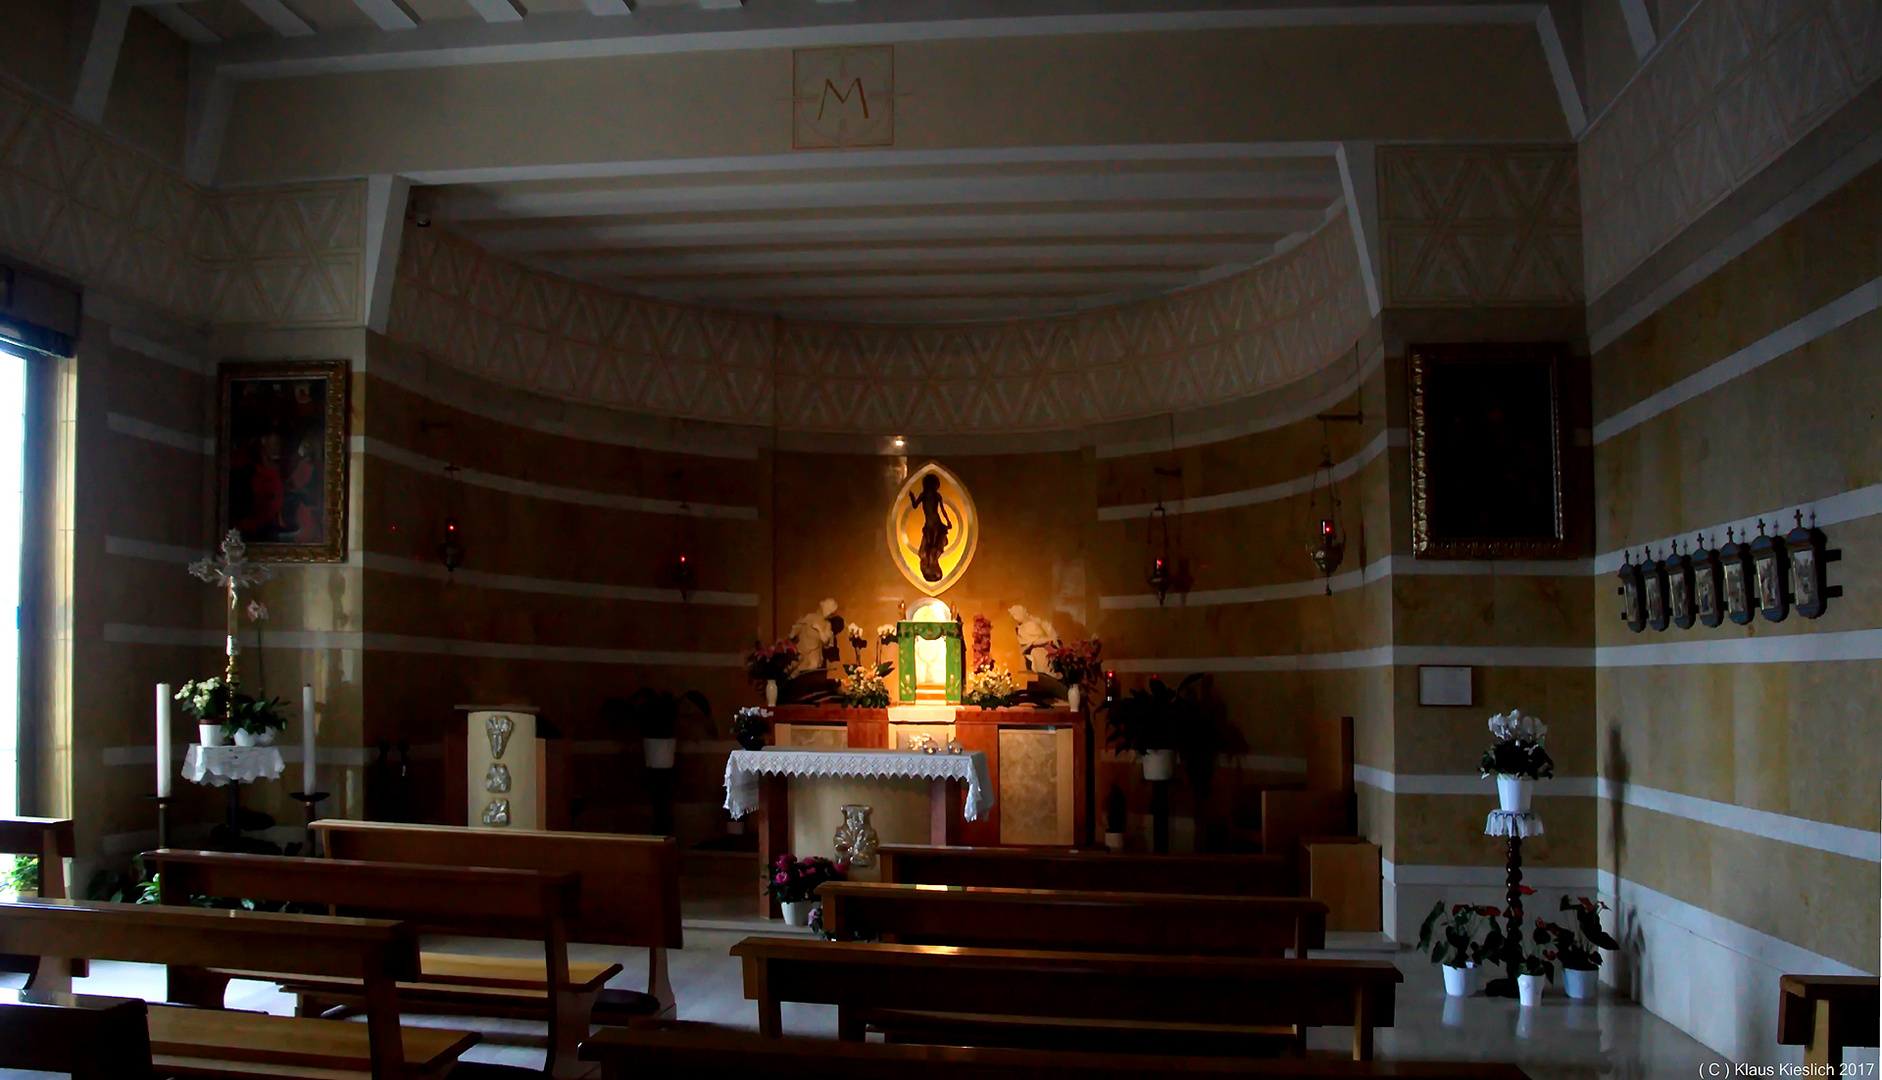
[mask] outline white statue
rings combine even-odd
[[[1033,615],[1024,606],[1015,604],[1008,612],[1018,625],[1016,631],[1021,652],[1028,670],[1038,673],[1050,673],[1047,649],[1059,641],[1056,630],[1049,621]]]
[[[792,637],[799,654],[799,660],[791,672],[792,676],[825,668],[824,650],[835,643],[835,633],[829,620],[839,607],[834,599],[826,598],[820,602],[817,611],[806,613],[792,627]]]

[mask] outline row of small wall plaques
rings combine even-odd
[[[1796,527],[1784,536],[1766,535],[1764,521],[1759,518],[1757,538],[1738,539],[1728,527],[1726,545],[1712,550],[1701,534],[1692,550],[1682,550],[1677,540],[1666,558],[1655,558],[1650,550],[1642,549],[1642,561],[1635,563],[1631,549],[1618,573],[1623,601],[1622,618],[1635,633],[1646,629],[1689,628],[1697,622],[1713,628],[1727,621],[1749,625],[1760,613],[1767,621],[1782,622],[1793,609],[1802,617],[1815,619],[1826,611],[1828,600],[1842,595],[1841,587],[1826,584],[1825,564],[1841,559],[1841,551],[1826,549],[1826,536],[1815,527],[1814,513],[1807,527],[1801,510],[1796,512]]]

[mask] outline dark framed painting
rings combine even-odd
[[[1413,346],[1410,364],[1412,531],[1414,557],[1438,559],[1519,558],[1571,558],[1564,517],[1560,383],[1562,350],[1555,346],[1513,345]]]
[[[1672,623],[1682,629],[1689,629],[1695,624],[1694,587],[1694,575],[1691,555],[1680,552],[1677,545],[1665,561],[1668,602]]]
[[[1690,559],[1694,577],[1694,604],[1699,622],[1708,627],[1719,627],[1725,619],[1723,561],[1719,551],[1705,547],[1705,538],[1701,535],[1698,548]]]
[[[347,361],[296,361],[220,364],[217,454],[219,533],[239,529],[252,559],[263,562],[341,562],[346,558],[346,510],[350,369]]]

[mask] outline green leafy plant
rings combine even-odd
[[[1518,974],[1544,977],[1553,983],[1555,952],[1551,949],[1545,949],[1538,952],[1524,952],[1518,965]]]
[[[1553,762],[1545,747],[1548,726],[1538,718],[1513,710],[1507,714],[1494,715],[1487,724],[1497,740],[1480,758],[1480,770],[1483,777],[1499,776],[1528,779],[1552,778]]]
[[[1447,905],[1441,899],[1434,906],[1421,925],[1416,949],[1430,956],[1433,962],[1452,967],[1467,967],[1494,960],[1501,955],[1506,943],[1503,932],[1494,919],[1500,914],[1496,907],[1463,904]]]
[[[602,718],[616,731],[629,726],[643,739],[662,739],[675,738],[682,715],[689,705],[708,727],[713,730],[710,703],[704,695],[694,689],[677,694],[668,691],[643,688],[626,699],[611,698],[604,701],[601,711]]]
[[[12,859],[0,884],[0,888],[10,894],[18,896],[37,896],[39,888],[39,861],[35,856],[15,855]]]
[[[1107,743],[1142,754],[1154,750],[1174,750],[1183,762],[1193,785],[1206,790],[1222,740],[1221,734],[1204,709],[1197,688],[1205,675],[1195,672],[1173,687],[1152,676],[1146,688],[1138,688],[1099,707],[1106,713]]]
[[[1601,950],[1613,951],[1619,949],[1619,943],[1600,926],[1600,912],[1608,909],[1606,903],[1585,897],[1573,898],[1562,896],[1560,903],[1560,911],[1573,913],[1569,926],[1537,919],[1536,941],[1551,944],[1564,969],[1583,971],[1598,971],[1603,961]]]
[[[745,749],[760,749],[769,733],[770,720],[773,714],[770,709],[759,707],[743,707],[735,713],[730,724],[731,734]]]
[[[238,692],[231,696],[228,715],[223,724],[224,734],[242,731],[257,735],[284,729],[288,721],[282,711],[287,705],[282,699],[274,698],[262,700]]]
[[[228,690],[222,678],[214,677],[204,680],[191,680],[178,689],[173,696],[200,723],[206,723],[225,717],[228,711]]]

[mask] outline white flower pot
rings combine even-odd
[[[1081,711],[1082,699],[1082,688],[1078,686],[1073,686],[1068,689],[1068,709],[1072,712],[1076,713]]]
[[[643,740],[646,766],[650,769],[669,769],[674,767],[677,744],[677,738],[648,738]]]
[[[774,707],[778,704],[779,692],[778,683],[774,680],[767,680],[764,688],[765,702],[768,707]]]
[[[1506,812],[1520,812],[1525,813],[1530,811],[1535,780],[1527,778],[1498,775],[1497,781],[1500,809]]]
[[[212,747],[224,745],[224,738],[221,723],[199,723],[199,744],[205,747]]]
[[[1584,1000],[1593,998],[1597,995],[1598,981],[1598,970],[1583,970],[1563,968],[1563,983],[1566,994],[1570,999]]]
[[[788,901],[780,903],[785,924],[790,926],[805,927],[809,926],[811,914],[817,903],[814,899],[803,901]]]
[[[1469,997],[1475,990],[1475,967],[1456,967],[1449,965],[1442,965],[1445,991],[1449,997]]]
[[[1519,1001],[1522,1007],[1532,1007],[1539,1004],[1544,991],[1546,976],[1521,974],[1517,976]]]
[[[256,734],[253,745],[258,746],[272,746],[275,742],[277,733],[274,729]]]
[[[1141,755],[1144,779],[1148,781],[1169,781],[1174,775],[1175,751],[1171,749],[1154,749],[1145,751]]]
[[[238,747],[252,747],[257,745],[257,737],[254,733],[244,730],[236,730],[233,734],[233,744]]]
[[[1125,846],[1125,834],[1121,832],[1112,832],[1106,831],[1103,837],[1104,844],[1107,849],[1113,851],[1122,851]]]

